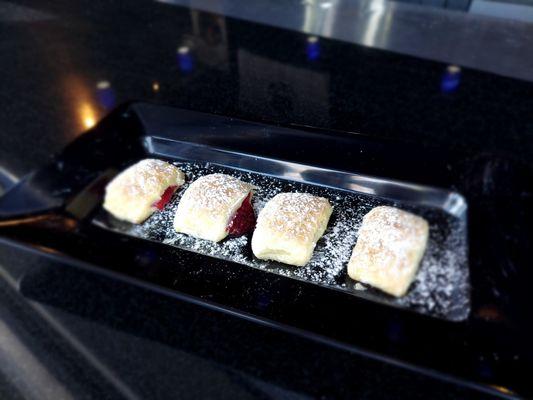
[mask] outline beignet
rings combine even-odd
[[[158,159],[144,159],[126,169],[116,176],[106,187],[103,207],[116,218],[134,223],[141,223],[158,209],[162,209],[172,196],[175,190],[184,184],[185,177],[182,171],[175,166]]]
[[[281,193],[272,198],[259,213],[257,225],[252,238],[252,249],[255,256],[260,259],[273,260],[296,266],[304,266],[311,258],[316,244],[325,231],[332,212],[332,207],[327,199],[304,193]]]
[[[237,235],[245,233],[253,229],[255,222],[251,201],[254,186],[229,175],[217,173],[201,177],[192,183],[185,191],[178,205],[174,220],[174,228],[177,232],[184,233],[199,238],[217,242],[222,240],[230,233]],[[244,224],[234,220],[235,217],[244,218]]]
[[[414,278],[425,250],[429,233],[429,227],[426,220],[413,214],[394,207],[380,206],[371,210],[363,219],[357,241],[348,264],[348,274],[352,279],[369,284],[385,292],[397,297],[403,296],[407,291]]]

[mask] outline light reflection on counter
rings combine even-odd
[[[110,88],[110,83],[106,81],[101,81],[96,84],[87,82],[82,76],[73,74],[65,76],[63,83],[64,91],[64,99],[65,103],[71,111],[75,125],[72,130],[72,134],[76,136],[88,129],[94,127],[102,116],[102,110],[106,107],[99,106],[98,93],[99,90],[105,90]]]
[[[176,51],[177,55],[177,60],[179,68],[182,72],[187,73],[191,72],[194,68],[194,60],[192,55],[188,46],[179,46]]]
[[[309,36],[307,39],[306,52],[308,61],[312,61],[317,60],[320,56],[320,45],[318,37],[314,36]]]
[[[335,25],[336,18],[336,14],[338,10],[337,4],[338,0],[327,0],[321,1],[309,0],[305,0],[301,3],[304,8],[303,22],[302,31],[307,33],[318,32],[322,35],[328,35],[332,33]]]
[[[491,385],[492,387],[501,393],[508,395],[515,395],[515,393],[507,388],[503,386],[495,385]]]
[[[97,120],[96,113],[94,109],[89,102],[82,102],[79,107],[79,108],[78,112],[84,128],[89,129],[93,127],[96,124]]]
[[[97,97],[100,104],[105,110],[109,110],[115,106],[115,93],[109,81],[99,81],[96,86],[97,92]]]
[[[361,31],[359,32],[361,39],[361,44],[371,47],[383,47],[389,42],[389,38],[392,20],[391,19],[391,13],[389,12],[388,5],[384,0],[373,0],[367,2],[365,12],[366,18],[361,25]]]
[[[441,92],[446,93],[450,93],[455,91],[459,87],[461,76],[461,68],[456,65],[448,65],[442,77],[441,82]]]

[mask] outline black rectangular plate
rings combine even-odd
[[[494,192],[503,181],[511,190],[531,178],[525,170],[502,158],[460,154],[374,139],[353,133],[328,131],[306,127],[278,127],[142,103],[123,105],[72,143],[49,165],[31,175],[0,198],[0,241],[28,249],[77,267],[142,286],[180,300],[191,301],[336,345],[433,374],[455,377],[495,393],[533,393],[524,373],[533,369],[530,340],[531,326],[529,285],[533,277],[528,265],[530,236],[523,223],[532,220],[531,205],[520,197],[506,197],[508,191]],[[97,227],[93,222],[99,212],[104,186],[114,174],[140,159],[152,156],[176,160],[208,161],[199,157],[212,158],[214,151],[222,168],[229,166],[244,174],[253,171],[316,191],[342,191],[343,195],[376,199],[377,203],[396,204],[415,211],[425,210],[468,225],[467,235],[470,282],[470,312],[456,317],[433,318],[402,307],[390,307],[390,299],[377,298],[378,293],[352,295],[303,280],[292,279],[223,259],[203,255],[164,244]],[[31,297],[32,273],[20,280],[20,292]],[[181,143],[195,149],[190,155],[173,148]],[[265,170],[263,162],[273,169]]]
[[[315,249],[313,258],[306,266],[297,268],[279,263],[262,261],[255,258],[251,252],[249,236],[227,239],[221,243],[214,243],[175,233],[171,225],[176,207],[187,183],[178,191],[169,205],[140,225],[118,221],[102,209],[92,221],[98,226],[133,236],[165,243],[187,250],[227,260],[294,279],[302,280],[381,303],[409,309],[432,316],[456,321],[465,319],[469,313],[470,295],[468,277],[466,231],[466,202],[456,193],[438,189],[325,169],[215,149],[207,146],[159,139],[157,147],[151,140],[147,147],[152,155],[165,156],[186,172],[188,183],[205,174],[218,172],[230,174],[255,185],[254,205],[257,213],[265,202],[278,193],[290,191],[305,192],[328,198],[335,208],[327,230]],[[379,205],[391,205],[417,213],[430,222],[430,239],[419,273],[408,294],[397,299],[369,287],[358,285],[347,276],[346,266],[357,237],[357,232],[363,217],[369,210]]]

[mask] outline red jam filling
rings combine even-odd
[[[226,228],[229,234],[233,236],[239,236],[249,232],[253,230],[255,226],[255,216],[251,201],[252,194],[250,193],[246,199],[243,202]]]
[[[153,204],[152,206],[156,208],[161,211],[170,200],[177,187],[178,186],[169,186],[164,192],[161,197],[160,200]]]

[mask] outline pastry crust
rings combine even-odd
[[[144,159],[126,169],[118,175],[107,185],[103,207],[116,218],[134,223],[141,223],[153,213],[156,209],[153,205],[159,200],[167,188],[171,186],[179,187],[183,185],[185,177],[182,171],[178,168],[166,162],[156,159]]]
[[[259,213],[256,227],[252,239],[252,249],[255,256],[260,259],[273,260],[296,266],[304,266],[311,258],[316,244],[325,231],[332,212],[332,207],[327,199],[304,193],[281,193],[272,198]]]
[[[427,244],[429,233],[429,226],[425,219],[394,207],[382,206],[373,209],[363,218],[363,222],[359,231],[359,235],[348,265],[348,274],[352,279],[369,284],[397,297],[403,296],[407,291],[415,276]]]
[[[228,175],[218,173],[201,177],[192,183],[183,194],[177,209],[174,220],[174,229],[178,232],[188,234],[195,237],[216,242],[223,240],[228,234],[228,224],[244,201],[252,191],[254,187],[250,184]]]

